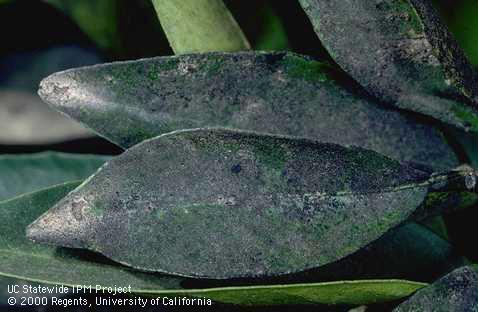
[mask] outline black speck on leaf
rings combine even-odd
[[[240,172],[241,172],[242,168],[240,164],[235,164],[237,165],[233,165],[231,168],[231,172],[233,173],[237,173],[236,174]]]

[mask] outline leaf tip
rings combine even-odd
[[[60,73],[55,73],[45,78],[40,82],[39,87],[37,92],[40,98],[46,103],[52,106],[56,109],[68,103],[66,100],[69,98],[71,92],[71,88],[73,81],[66,72],[58,72]]]
[[[48,219],[43,216],[38,219],[29,225],[26,229],[26,237],[31,241],[36,243],[55,244],[57,234],[59,233],[56,229],[52,228],[50,222],[48,222]]]
[[[26,237],[30,240],[36,243],[75,248],[85,248],[87,244],[87,229],[92,224],[87,224],[78,216],[83,213],[81,209],[71,203],[75,203],[67,198],[41,216],[26,228]]]

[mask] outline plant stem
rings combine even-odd
[[[466,165],[464,165],[455,169],[445,173],[434,174],[426,183],[429,184],[429,192],[425,200],[419,208],[414,212],[413,219],[420,220],[435,215],[450,213],[466,209],[477,205],[478,201],[477,182],[477,171]]]
[[[218,51],[230,52],[250,49],[250,45],[242,31],[232,15],[225,5],[221,0],[151,0],[154,6],[159,19],[165,33],[175,54],[179,54],[203,52]]]
[[[471,167],[467,165],[463,165],[448,172],[443,173],[439,173],[433,174],[428,182],[430,185],[430,191],[466,191],[478,193],[477,184],[478,172]]]

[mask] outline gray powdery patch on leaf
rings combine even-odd
[[[321,266],[345,257],[377,239],[390,229],[405,221],[422,202],[428,190],[430,174],[399,163],[375,152],[355,147],[348,148],[333,144],[222,129],[198,129],[170,133],[137,145],[109,162],[96,174],[28,227],[28,236],[35,241],[76,248],[86,248],[99,252],[116,261],[143,270],[164,272],[187,276],[217,278],[268,276],[290,273]]]
[[[467,264],[466,259],[458,254],[451,244],[423,226],[413,222],[408,222],[389,231],[377,240],[354,253],[338,261],[313,269],[298,273],[268,278],[252,279],[224,280],[190,279],[185,280],[182,285],[187,288],[194,288],[217,287],[247,285],[290,284],[294,283],[325,282],[344,280],[401,279],[423,282],[431,282],[457,268]]]
[[[421,113],[462,128],[478,131],[478,77],[463,52],[427,0],[387,0],[373,1],[351,0],[338,1],[300,0],[318,35],[334,60],[369,92],[381,100],[395,105],[401,108]]]
[[[455,270],[437,281],[431,285],[418,291],[410,298],[396,308],[393,312],[421,311],[452,312],[474,312],[478,311],[478,273],[474,267],[467,266]]]
[[[74,118],[113,142],[125,148],[130,147],[146,139],[175,130],[205,127],[225,127],[269,133],[298,136],[344,145],[354,145],[373,150],[400,161],[410,161],[432,167],[436,171],[450,169],[458,164],[457,158],[438,130],[403,115],[396,111],[386,109],[356,96],[343,88],[328,75],[331,68],[327,65],[296,54],[284,52],[243,52],[239,53],[210,53],[146,59],[134,61],[113,63],[75,69],[55,74],[42,81],[39,92],[40,96],[56,109]]]
[[[0,264],[0,285],[4,286],[6,295],[8,285],[19,284],[24,282],[8,280],[3,277],[15,277],[30,281],[73,287],[79,285],[99,285],[106,287],[125,285],[131,286],[132,293],[158,297],[188,296],[204,299],[205,297],[220,302],[245,305],[310,304],[327,304],[352,305],[382,302],[404,298],[427,284],[397,279],[379,280],[339,281],[323,283],[308,283],[281,285],[264,285],[237,287],[209,288],[187,287],[183,285],[187,279],[159,274],[149,274],[115,264],[83,251],[34,244],[25,237],[25,227],[76,187],[80,182],[70,182],[32,193],[20,196],[10,200],[0,202]],[[5,298],[0,291],[0,303]],[[58,293],[51,295],[58,297]]]
[[[363,248],[357,252],[339,261],[308,272],[308,275],[320,280],[370,279],[387,278],[402,278],[425,282],[433,281],[442,275],[466,264],[464,258],[458,254],[451,244],[424,227],[416,223],[410,222],[389,231],[379,239]]]
[[[0,284],[3,277],[13,277],[24,280],[56,285],[64,285],[72,287],[78,285],[100,285],[104,287],[114,287],[114,285],[130,285],[133,292],[149,291],[154,290],[176,289],[180,288],[180,279],[172,277],[148,274],[112,264],[99,261],[90,255],[87,261],[80,253],[75,253],[68,250],[49,246],[42,246],[33,243],[25,237],[25,228],[30,223],[77,187],[82,182],[68,182],[38,191],[22,195],[9,200],[0,202],[0,213],[2,217],[0,221]],[[11,284],[18,284],[21,282],[9,280]],[[58,297],[59,293],[53,294]]]

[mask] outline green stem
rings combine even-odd
[[[165,33],[175,54],[179,54],[203,52],[218,51],[230,52],[250,49],[250,45],[242,31],[222,0],[151,0],[154,6],[159,19]]]

